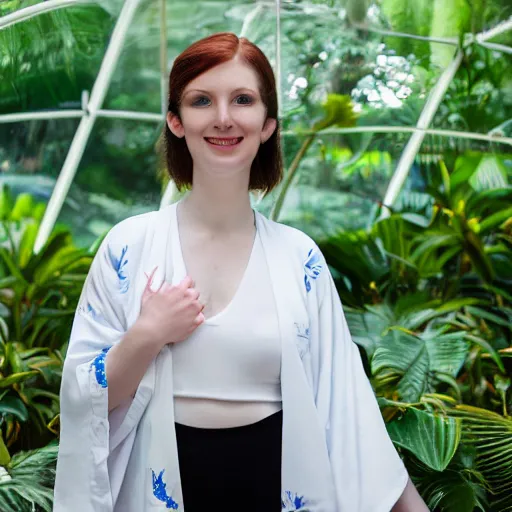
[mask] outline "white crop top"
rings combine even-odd
[[[260,237],[257,232],[247,267],[232,301],[219,313],[208,319],[192,333],[188,340],[172,345],[174,392],[174,397],[209,399],[228,401],[281,403],[280,367],[281,363],[281,350],[277,314],[268,270]],[[186,274],[176,222],[173,227],[172,253],[174,272],[173,283],[179,282]]]

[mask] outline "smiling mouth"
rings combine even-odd
[[[220,146],[233,146],[239,144],[243,139],[243,137],[229,138],[215,138],[205,137],[205,140],[209,143],[213,145]]]

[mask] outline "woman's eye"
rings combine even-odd
[[[243,95],[237,96],[236,100],[235,100],[237,104],[242,105],[249,105],[253,103],[253,100],[251,96],[244,94]]]
[[[194,106],[207,106],[210,104],[210,100],[206,97],[204,96],[202,96],[195,99],[192,104]]]

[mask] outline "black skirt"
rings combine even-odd
[[[186,512],[237,512],[241,511],[248,512],[281,512],[281,476],[282,410],[256,423],[240,427],[217,429],[204,429],[175,424],[184,507]]]

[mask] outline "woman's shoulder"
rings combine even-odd
[[[302,231],[294,227],[278,222],[271,220],[259,213],[262,222],[273,236],[277,240],[284,245],[290,250],[296,250],[302,253],[305,251],[309,252],[311,249],[318,250],[316,242],[308,235]]]
[[[158,218],[163,216],[162,210],[155,210],[131,216],[117,223],[110,229],[105,238],[109,245],[119,246],[120,245],[136,245],[145,241],[150,233],[152,233],[159,225],[162,220]]]

